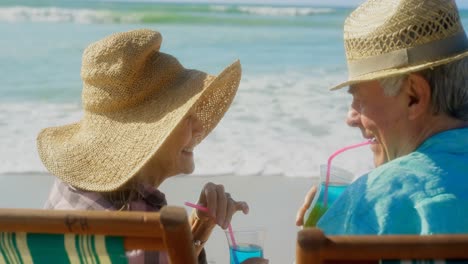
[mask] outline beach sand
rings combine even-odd
[[[214,176],[206,177],[185,175],[187,176],[177,176],[166,180],[159,188],[166,194],[169,205],[183,206],[184,201],[197,202],[200,191],[206,182],[211,182],[224,185],[227,192],[230,192],[234,199],[247,201],[251,209],[248,215],[240,213],[235,215],[232,221],[232,229],[241,228],[260,227],[266,229],[266,236],[264,248],[264,256],[269,259],[272,264],[283,264],[294,263],[296,233],[300,229],[295,226],[295,217],[297,209],[302,203],[304,196],[312,184],[317,182],[316,178],[297,178],[278,176]],[[0,191],[1,195],[0,206],[4,208],[42,208],[54,178],[46,174],[9,174],[0,176]],[[229,263],[229,252],[225,235],[223,229],[216,227],[206,245],[209,263],[224,264]],[[187,208],[189,214],[191,209]]]
[[[236,214],[231,223],[233,229],[240,228],[261,227],[266,229],[266,236],[264,248],[264,256],[270,260],[270,264],[283,264],[294,263],[296,234],[299,229],[295,225],[295,218],[297,210],[301,204],[307,191],[313,183],[319,181],[308,178],[297,178],[278,176],[225,176],[207,177],[179,176],[168,180],[162,184],[160,189],[166,193],[169,204],[180,205],[185,201],[197,201],[201,189],[206,182],[211,182],[224,185],[227,192],[231,193],[232,197],[237,200],[244,200],[249,204],[250,210],[249,215]],[[211,237],[206,246],[209,263],[224,264],[229,263],[229,254],[226,237],[223,230],[217,226],[213,232]]]

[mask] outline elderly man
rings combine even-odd
[[[332,89],[349,86],[349,92],[353,98],[347,118],[348,125],[361,129],[363,137],[374,140],[371,146],[376,169],[356,180],[316,224],[328,234],[409,234],[468,233],[468,41],[454,0],[369,0],[356,9],[346,20],[344,38],[350,79]],[[312,189],[298,215],[298,224],[302,224],[302,216],[314,193]]]

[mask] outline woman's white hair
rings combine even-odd
[[[468,121],[468,57],[451,63],[420,71],[417,73],[424,77],[431,87],[431,101],[432,109],[434,114],[444,113],[450,116],[463,121]],[[401,75],[378,80],[383,88],[386,96],[393,96],[397,95],[408,75]]]

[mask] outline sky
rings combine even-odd
[[[338,6],[356,6],[363,1],[361,0],[159,0],[161,2],[189,2],[198,3],[196,2],[205,3],[228,3],[226,4],[233,3],[238,3],[259,4],[269,4],[292,5],[308,5],[327,6],[331,5]],[[158,0],[152,0],[157,2]]]
[[[208,3],[212,2],[219,3],[242,3],[261,4],[263,3],[268,4],[272,3],[276,4],[289,5],[306,5],[329,6],[357,6],[358,4],[363,2],[363,0],[178,0],[177,2],[199,2]],[[460,8],[468,8],[468,0],[456,0],[457,4]],[[164,0],[164,2],[176,2],[170,0]]]

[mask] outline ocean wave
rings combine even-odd
[[[30,176],[37,177],[53,177],[50,173],[44,170],[40,170],[36,171],[29,171],[11,172],[0,172],[0,178],[5,177],[32,177]]]
[[[0,144],[2,147],[0,150],[0,174],[24,174],[30,173],[34,174],[47,172],[41,162],[36,147],[36,137],[42,128],[72,123],[80,119],[82,112],[78,103],[65,103],[59,104],[28,102],[0,102]]]
[[[116,17],[111,12],[103,11],[97,11],[89,9],[72,9],[53,7],[43,7],[39,8],[20,6],[16,6],[14,7],[8,7],[0,8],[0,22],[7,22],[11,23],[20,22],[50,22],[57,23],[61,22],[80,23],[88,24],[99,23],[109,23],[116,22]]]
[[[146,24],[161,23],[225,23],[242,25],[271,24],[284,24],[291,23],[291,21],[282,21],[279,17],[304,16],[312,16],[312,15],[333,13],[335,10],[331,8],[286,7],[247,6],[211,5],[210,6],[195,8],[189,6],[181,7],[177,9],[171,9],[167,7],[150,6],[144,9],[133,9],[125,10],[81,8],[54,7],[34,7],[24,6],[0,7],[0,22],[16,23],[19,22],[38,22],[61,23],[93,24],[114,23],[124,24],[129,23],[142,23]],[[267,16],[271,18],[268,20],[257,18],[260,16]],[[303,23],[299,21],[293,21],[293,23]],[[246,20],[245,15],[251,16]]]
[[[210,6],[210,11],[225,13],[237,13],[254,15],[267,16],[310,16],[320,14],[327,14],[334,13],[336,9],[330,8],[323,8],[301,7],[283,7],[261,6],[240,6],[218,5],[214,5]]]
[[[274,7],[252,6],[240,6],[236,8],[241,12],[249,14],[267,16],[308,16],[320,14],[326,14],[333,13],[335,10],[331,8],[320,8],[298,7]]]
[[[342,77],[342,73],[310,71],[304,72],[285,72],[281,74],[245,74],[234,103],[221,122],[195,150],[196,170],[194,175],[283,175],[289,177],[309,177],[319,175],[319,165],[326,162],[330,154],[343,147],[363,140],[358,130],[347,128],[343,120],[346,114],[349,97],[346,93],[328,93],[327,87]],[[23,173],[45,173],[46,171],[39,158],[36,147],[36,136],[42,128],[78,122],[83,114],[79,103],[44,103],[40,101],[4,103],[0,101],[0,129],[0,174]],[[334,164],[352,171],[357,175],[372,167],[372,159],[369,148],[363,147],[342,155],[334,159]]]

